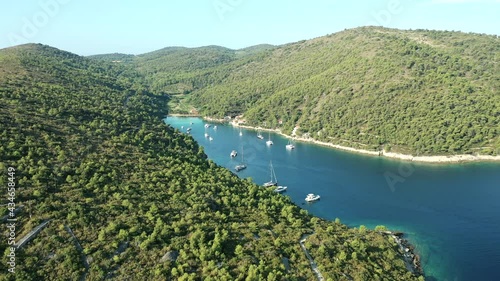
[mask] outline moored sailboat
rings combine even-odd
[[[270,173],[271,177],[269,182],[264,183],[263,186],[266,187],[277,186],[278,183],[277,180],[274,169],[272,163],[272,161],[270,161]]]
[[[264,139],[264,138],[261,133],[260,130],[259,130],[257,134],[257,138],[260,139]]]
[[[266,140],[266,145],[270,146],[274,144],[270,137],[270,131],[269,133],[269,137],[267,142]]]
[[[236,172],[238,172],[247,168],[246,164],[244,162],[243,152],[243,148],[242,146],[241,157],[241,163],[234,168]]]

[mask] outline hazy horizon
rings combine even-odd
[[[30,3],[21,1],[10,3],[0,19],[0,48],[29,43],[40,43],[85,56],[98,54],[119,53],[138,55],[172,46],[192,48],[214,45],[237,50],[262,44],[280,45],[319,37],[349,29],[365,26],[379,26],[408,30],[422,29],[456,31],[495,35],[500,35],[500,19],[496,16],[500,10],[500,0],[383,0],[375,1],[361,0],[346,3],[334,0],[318,0],[307,2],[295,2],[275,1],[271,3],[261,0],[248,1],[242,0],[179,1],[174,3],[150,1],[138,3],[134,2],[124,3],[116,1],[110,1],[103,3],[92,0],[84,2],[69,0],[42,0]]]

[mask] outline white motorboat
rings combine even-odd
[[[275,192],[279,193],[284,192],[287,190],[287,186],[279,186],[275,188],[274,191]]]
[[[312,194],[308,194],[305,199],[305,201],[310,202],[316,201],[320,199],[320,196],[318,195]]]
[[[242,170],[247,168],[247,166],[243,164],[242,164],[235,166],[235,171],[238,172]]]
[[[237,151],[236,150],[232,150],[230,154],[230,157],[233,158],[237,156]]]

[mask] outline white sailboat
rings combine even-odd
[[[259,139],[264,139],[264,138],[261,133],[259,129],[257,135],[258,140]]]
[[[274,144],[270,137],[270,131],[269,133],[269,137],[267,142],[266,140],[266,145],[270,146]]]
[[[243,152],[243,148],[242,146],[241,157],[241,163],[234,168],[236,172],[238,172],[247,168],[246,164],[244,162]]]
[[[286,146],[287,151],[288,150],[292,150],[296,148],[295,147],[291,142],[290,139],[288,143]]]
[[[277,186],[278,183],[277,180],[274,169],[272,163],[272,161],[270,161],[270,173],[271,177],[269,182],[264,183],[263,186],[266,187]]]

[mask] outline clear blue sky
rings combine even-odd
[[[21,0],[17,1],[3,1],[0,5],[0,48],[29,42],[46,44],[82,55],[118,52],[122,53],[139,54],[170,46],[180,46],[193,47],[209,45],[219,45],[235,49],[263,43],[282,44],[321,36],[350,28],[368,25],[376,25],[404,29],[419,29],[455,30],[500,35],[500,0],[355,0],[351,1],[329,0],[149,0],[138,1],[126,0]]]

